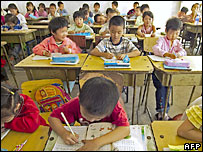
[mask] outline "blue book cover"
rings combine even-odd
[[[178,67],[172,66],[168,66],[164,64],[163,65],[165,69],[172,69],[185,70],[193,70],[191,68],[187,67]]]

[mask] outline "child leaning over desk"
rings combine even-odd
[[[95,77],[87,80],[81,89],[79,97],[77,97],[53,111],[48,119],[51,127],[63,140],[67,144],[76,144],[78,141],[79,135],[74,136],[71,132],[66,130],[62,124],[65,122],[61,114],[62,111],[70,124],[74,124],[76,120],[82,124],[80,125],[88,125],[95,122],[110,122],[116,125],[116,129],[115,129],[109,133],[99,137],[92,140],[87,140],[83,141],[84,145],[78,150],[97,150],[101,147],[107,144],[120,140],[129,135],[130,132],[128,119],[126,113],[118,100],[119,98],[119,93],[115,83],[105,78],[101,77]]]
[[[26,6],[27,12],[25,15],[25,18],[30,18],[29,14],[30,15],[32,15],[36,17],[40,17],[39,16],[35,7],[32,2],[27,2]]]
[[[61,54],[81,53],[81,49],[71,40],[68,38],[67,37],[67,30],[68,24],[67,20],[63,17],[57,17],[51,20],[48,27],[50,31],[52,34],[52,36],[47,38],[33,48],[33,52],[38,55],[49,56],[51,56],[51,53],[63,53]]]
[[[132,57],[139,56],[140,54],[140,52],[128,38],[122,37],[124,29],[125,29],[125,21],[123,17],[119,16],[116,16],[112,17],[109,23],[110,37],[111,38],[105,38],[89,53],[92,55],[98,56],[100,57],[104,57],[108,59],[114,58],[112,57],[115,56],[117,57],[117,59],[121,60],[126,56],[124,55],[128,55],[128,57]]]
[[[11,129],[15,131],[22,132],[32,133],[33,132],[41,125],[48,126],[43,118],[39,115],[39,111],[36,105],[32,99],[29,96],[22,94],[17,93],[18,89],[12,87],[4,84],[3,86],[1,83],[1,132],[5,130],[5,128]]]
[[[174,17],[176,18],[171,18],[167,21],[166,26],[166,30],[165,28],[166,35],[165,37],[161,37],[157,40],[157,44],[154,46],[152,48],[155,55],[163,57],[169,57],[173,59],[177,58],[178,57],[185,56],[187,55],[186,51],[182,48],[182,44],[181,43],[177,38],[180,32],[180,30],[182,27],[182,23],[179,18]],[[167,120],[171,118],[167,115],[169,108],[169,102],[167,101],[168,102],[166,114],[166,118],[162,118],[162,113],[163,113],[166,100],[167,87],[162,86],[161,82],[158,80],[154,73],[152,73],[152,77],[154,85],[156,88],[156,111],[159,112],[155,115],[158,121],[163,119]]]

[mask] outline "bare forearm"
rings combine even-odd
[[[98,51],[97,49],[93,49],[90,53],[92,55],[100,57],[104,57],[104,54],[106,53]]]
[[[198,130],[191,130],[189,131],[184,133],[179,136],[182,136],[184,138],[199,142],[202,142],[202,132]]]
[[[140,55],[140,51],[136,50],[134,51],[133,51],[129,53],[127,53],[128,57],[130,58],[131,57],[135,57]]]

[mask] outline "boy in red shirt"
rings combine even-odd
[[[39,111],[37,107],[34,102],[29,96],[21,94],[18,94],[17,89],[11,87],[7,85],[1,85],[1,132],[5,130],[5,128],[11,129],[20,132],[24,132],[31,133],[35,131],[39,126],[40,125],[48,126],[43,118],[39,115]]]
[[[129,126],[127,115],[121,105],[118,101],[119,97],[119,93],[117,88],[115,84],[111,81],[105,78],[101,77],[95,77],[87,80],[83,86],[80,93],[79,97],[77,97],[53,111],[48,119],[51,127],[63,140],[67,144],[77,144],[79,136],[75,134],[77,136],[72,135],[72,133],[66,130],[62,124],[66,122],[64,120],[60,113],[63,112],[68,122],[73,125],[76,120],[82,125],[88,125],[95,122],[110,122],[116,125],[116,129],[109,133],[99,137],[92,140],[87,140],[83,141],[84,145],[78,150],[86,150],[88,151],[93,150],[97,150],[101,147],[107,144],[120,140],[129,135],[130,131]]]

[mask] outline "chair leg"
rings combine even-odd
[[[126,92],[126,103],[128,103],[128,89],[129,89],[127,85]]]
[[[171,107],[173,104],[173,86],[171,89]]]

